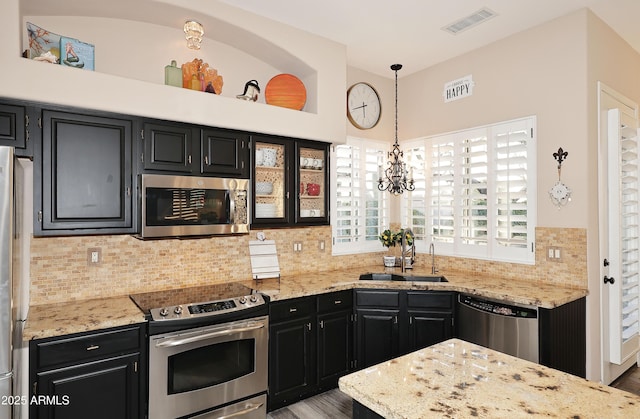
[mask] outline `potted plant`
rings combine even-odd
[[[401,234],[400,232],[393,232],[389,229],[385,229],[378,237],[384,247],[388,247],[386,248],[389,249],[396,246],[396,244],[400,242]],[[396,256],[383,256],[384,266],[387,267],[395,267]]]

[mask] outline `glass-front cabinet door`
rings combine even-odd
[[[328,170],[328,145],[321,143],[313,143],[299,142],[296,147],[297,163],[298,195],[296,211],[296,224],[326,224],[328,221],[328,180],[327,176]]]
[[[289,188],[290,156],[290,144],[285,140],[275,138],[255,136],[253,146],[253,198],[252,224],[275,225],[288,223],[290,219]]]
[[[328,156],[329,144],[320,142],[265,135],[254,135],[252,139],[253,161],[252,165],[253,203],[251,221],[252,229],[264,227],[290,227],[306,225],[325,225],[329,224],[328,207]]]

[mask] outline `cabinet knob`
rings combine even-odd
[[[88,347],[85,349],[88,351],[90,351],[94,350],[99,349],[99,345],[92,345]]]

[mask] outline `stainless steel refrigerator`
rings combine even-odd
[[[14,314],[12,308],[12,298],[13,286],[12,277],[13,231],[14,197],[13,166],[14,162],[13,149],[9,147],[0,147],[0,395],[4,403],[0,403],[0,419],[10,419],[12,415],[12,404],[9,398],[13,393],[13,338]]]
[[[28,395],[28,348],[23,341],[23,329],[28,313],[29,287],[29,253],[30,241],[33,229],[31,224],[33,163],[27,159],[14,159],[13,148],[0,146],[0,398],[0,419],[27,419],[28,407],[25,403]]]

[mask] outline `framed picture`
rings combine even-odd
[[[29,22],[26,23],[28,37],[30,58],[34,59],[45,55],[49,53],[55,56],[58,62],[60,61],[60,42],[61,36],[40,27]]]
[[[84,69],[94,71],[94,45],[79,41],[77,39],[61,36],[60,39],[60,65]]]

